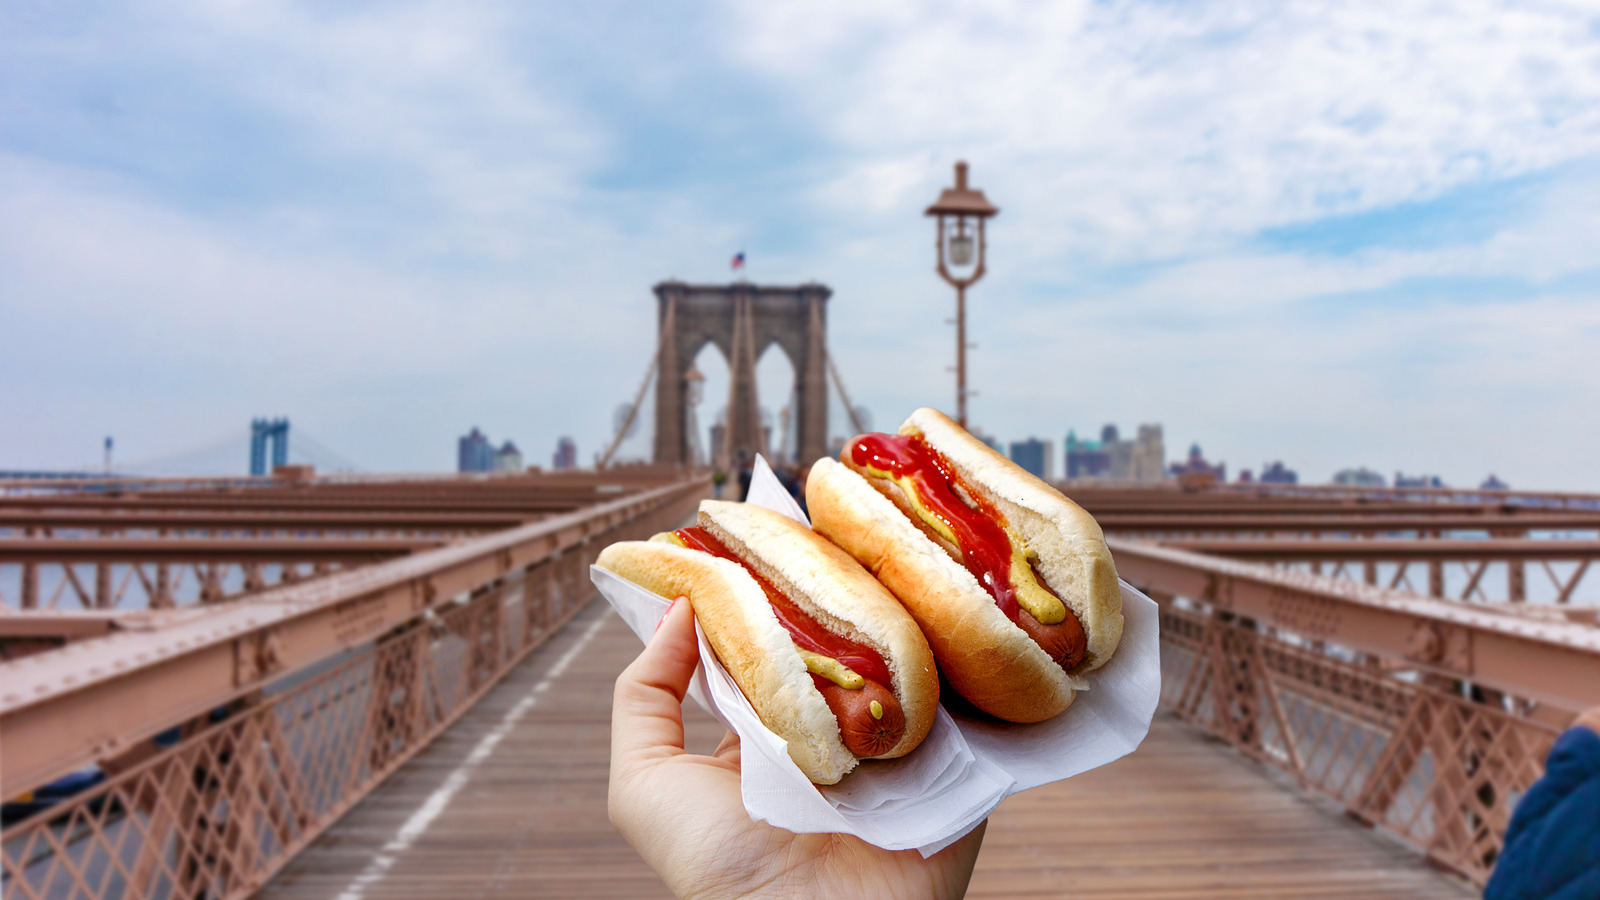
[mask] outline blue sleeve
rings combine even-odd
[[[1560,736],[1550,751],[1545,773],[1519,802],[1508,828],[1505,844],[1484,894],[1485,900],[1589,900],[1600,897],[1600,735],[1584,727],[1574,727]]]

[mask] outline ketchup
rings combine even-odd
[[[707,530],[699,527],[690,527],[673,532],[690,548],[739,563],[764,590],[778,620],[790,634],[795,644],[802,649],[835,659],[863,677],[886,687],[891,684],[889,672],[880,654],[870,647],[829,632],[762,576],[733,554]],[[812,678],[819,690],[834,683],[820,675],[812,674]]]
[[[918,436],[878,434],[860,435],[848,450],[856,465],[890,473],[897,478],[910,478],[925,508],[949,527],[963,556],[962,562],[994,599],[1001,611],[1015,624],[1023,612],[1016,599],[1016,592],[1010,577],[1012,550],[1010,538],[999,523],[1003,517],[974,491],[964,485],[966,492],[980,508],[974,509],[961,500],[952,489],[952,484],[961,482],[959,475]]]

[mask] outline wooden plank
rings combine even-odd
[[[1135,754],[1099,770],[1011,797],[992,818],[968,897],[1218,898],[1363,897],[1463,898],[1478,896],[1465,883],[1431,868],[1414,854],[1299,793],[1290,780],[1281,778],[1164,714],[1159,714],[1149,737]]]
[[[338,897],[350,890],[363,897],[668,897],[665,887],[609,825],[606,812],[610,701],[614,677],[638,651],[638,641],[601,601],[595,602],[503,682],[457,725],[401,770],[268,884],[260,896],[274,900]],[[969,897],[1215,898],[1474,897],[1474,891],[1405,850],[1296,792],[1292,785],[1164,715],[1135,755],[1098,771],[1010,798],[992,818]],[[401,829],[520,700],[537,698],[425,830],[402,850],[395,850]],[[708,753],[721,738],[721,727],[691,702],[685,713],[689,749]],[[598,622],[592,640],[556,678],[548,678],[551,668]],[[373,863],[386,854],[394,859],[386,869]]]

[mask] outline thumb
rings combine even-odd
[[[653,760],[682,753],[684,744],[681,703],[699,660],[692,609],[687,597],[679,597],[673,601],[644,650],[618,677],[614,692],[612,742],[612,767],[614,772],[625,772]]]

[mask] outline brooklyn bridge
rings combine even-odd
[[[711,470],[690,459],[683,392],[688,361],[709,342],[728,356],[733,374],[724,459],[767,449],[754,402],[753,359],[774,342],[796,363],[800,452],[819,456],[827,429],[826,289],[710,288],[668,283],[658,288],[655,462],[572,471],[440,476],[324,475],[292,465],[261,477],[32,479],[0,482],[0,791],[7,800],[1,857],[7,897],[655,896],[666,890],[606,822],[610,686],[639,643],[590,586],[587,569],[603,546],[682,525],[714,488]],[[1160,604],[1161,710],[1139,751],[1100,770],[1012,797],[992,816],[971,894],[1200,897],[1471,896],[1493,870],[1515,801],[1539,775],[1552,740],[1580,709],[1600,702],[1600,628],[1591,565],[1600,555],[1600,495],[1476,490],[1105,482],[1059,484],[1104,526],[1120,575]],[[723,728],[692,704],[686,710],[689,749],[711,750]]]
[[[1600,898],[1600,660],[1600,365],[1600,18],[1596,3],[1170,2],[893,3],[99,2],[0,2],[0,759],[0,900],[362,900],[395,897],[667,897],[693,875],[727,888],[736,862],[779,872],[761,886],[818,900],[896,893],[902,876],[977,898]],[[908,670],[819,625],[791,672],[815,719],[859,749],[915,732],[932,709],[935,752],[869,762],[832,787],[766,777],[789,762],[707,653],[694,680],[690,615],[594,566],[606,547],[686,527],[708,497],[799,507],[857,435],[888,431],[927,406],[1093,514],[1121,584],[1084,522],[1094,603],[1057,595],[1058,523],[1030,519],[1021,543],[970,513],[983,491],[881,492],[926,513],[922,561],[964,578],[949,556],[991,554],[999,610],[1035,609],[992,668],[944,664],[941,707],[884,685]],[[1045,675],[1102,662],[1119,589],[1127,631],[1073,709],[1039,727],[986,720],[955,691],[1031,656]],[[920,828],[921,840],[857,841],[822,826],[874,818]],[[686,754],[676,752],[678,675],[722,691],[681,705]],[[887,583],[917,555],[884,549],[870,566]],[[984,750],[1009,751],[1052,779],[1016,777]],[[795,527],[780,548],[832,552]],[[629,780],[637,756],[674,774]]]

